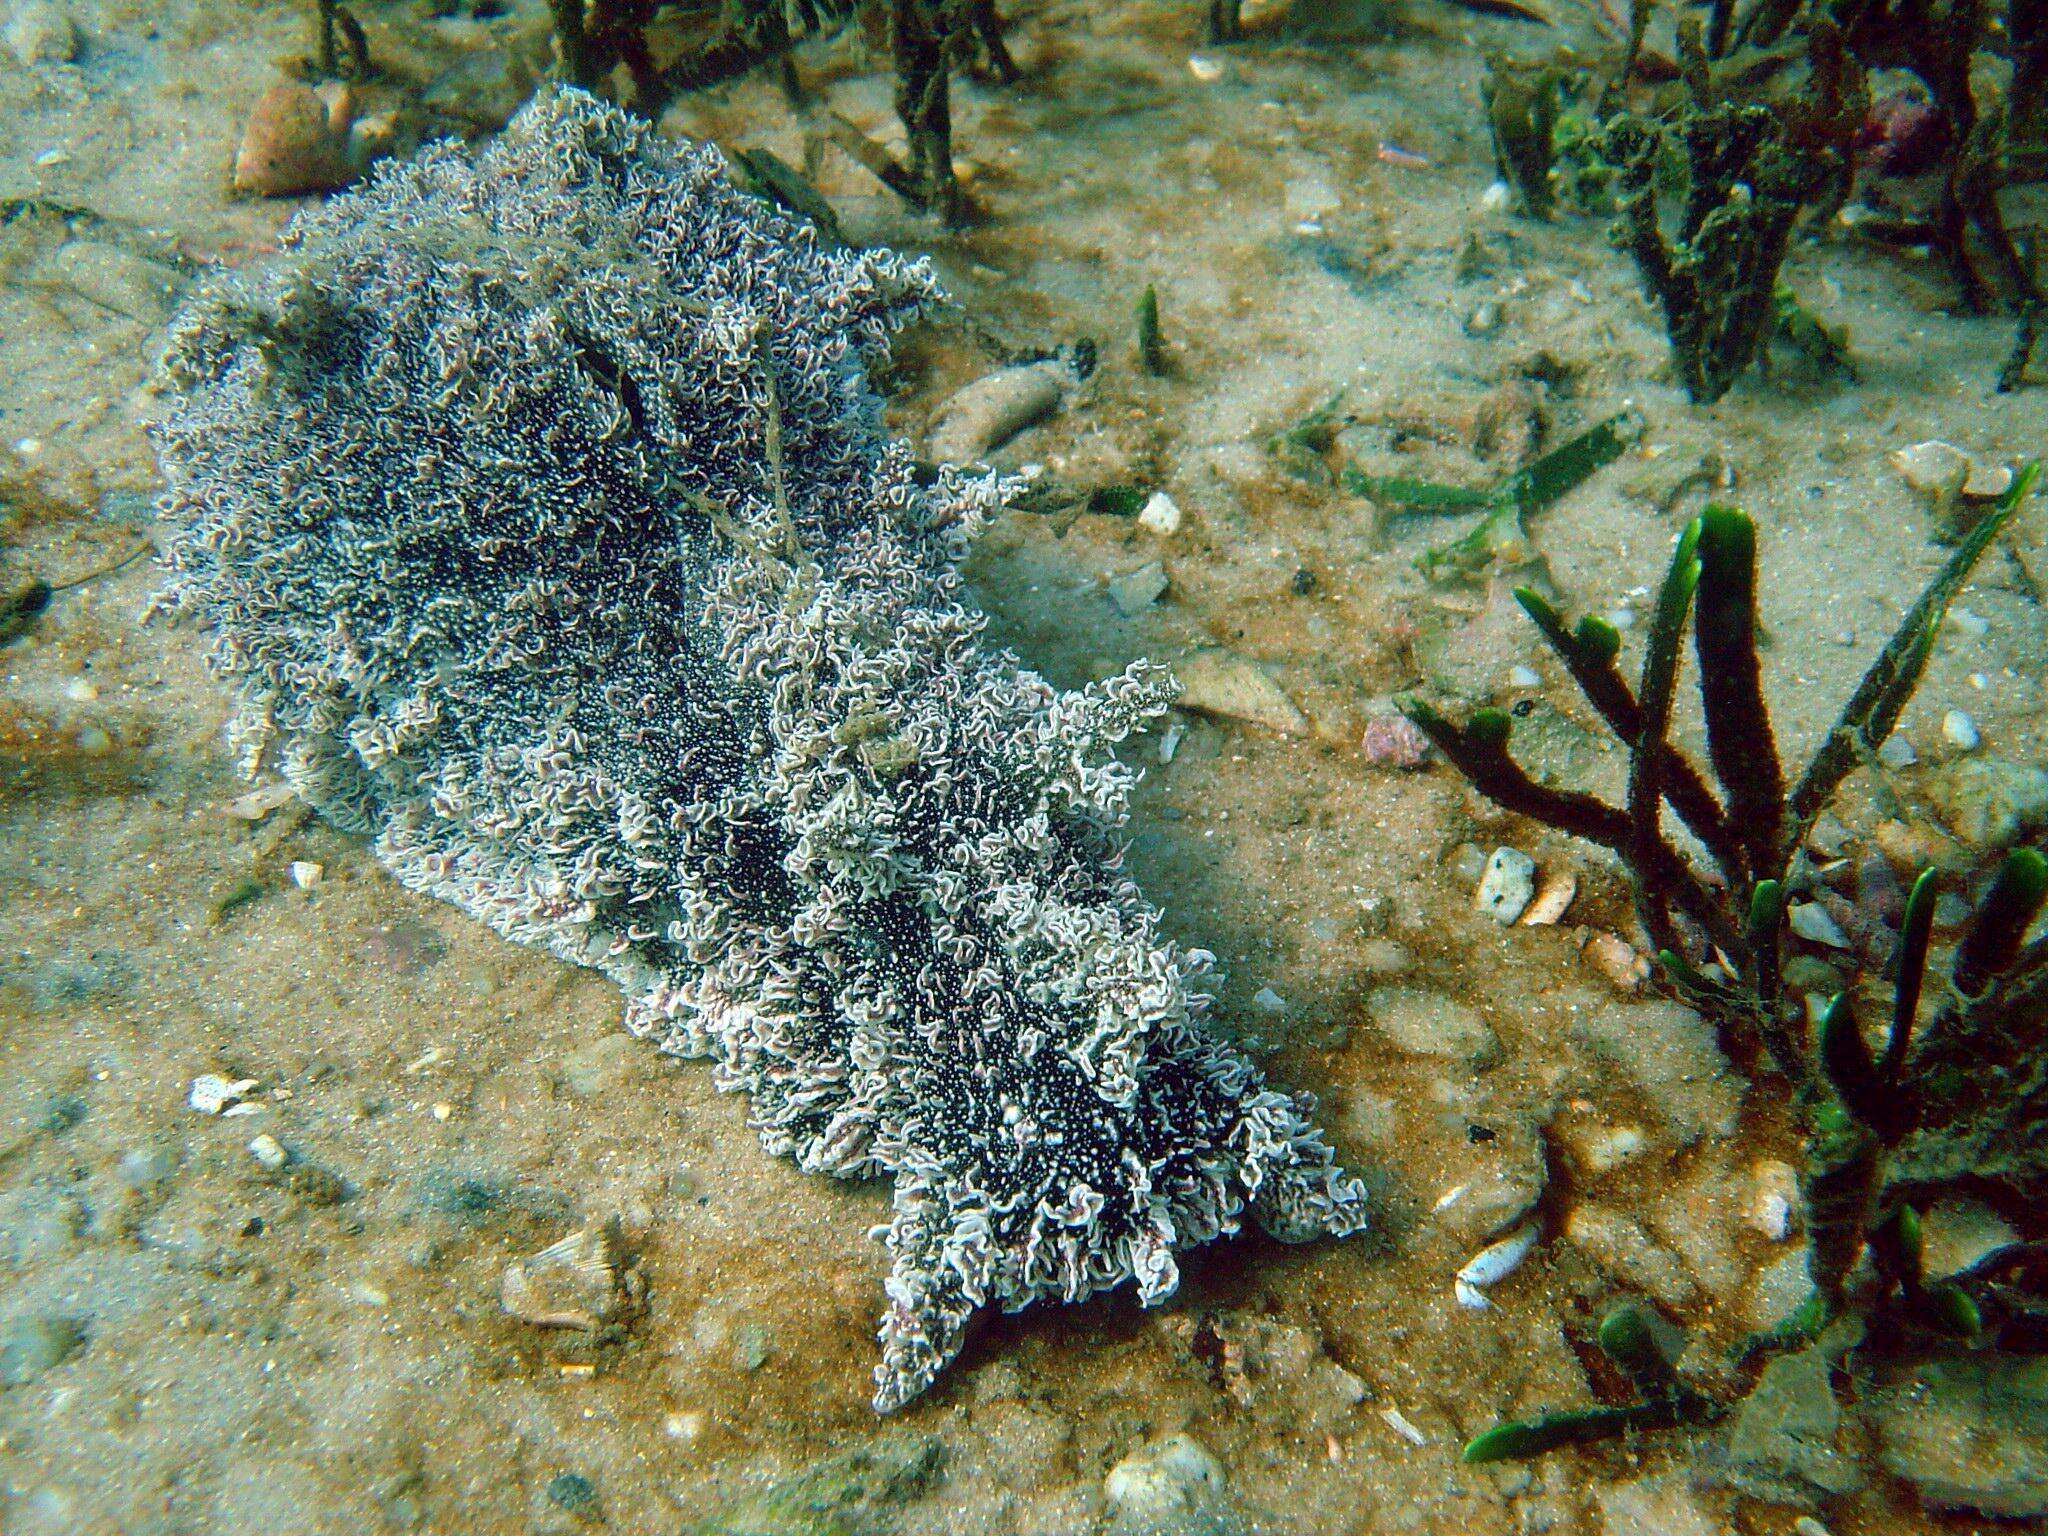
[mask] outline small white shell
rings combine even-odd
[[[1457,1273],[1454,1280],[1454,1294],[1461,1305],[1474,1310],[1484,1310],[1492,1306],[1482,1291],[1505,1278],[1518,1268],[1535,1246],[1540,1235],[1539,1225],[1533,1221],[1524,1224],[1504,1238],[1488,1246],[1472,1257]]]

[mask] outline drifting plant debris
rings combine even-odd
[[[1710,1422],[1725,1410],[1721,1404],[1683,1383],[1653,1334],[1648,1318],[1634,1305],[1622,1304],[1609,1311],[1600,1323],[1597,1338],[1600,1348],[1630,1382],[1639,1399],[1631,1404],[1562,1412],[1504,1423],[1471,1438],[1462,1449],[1461,1460],[1470,1465],[1528,1458],[1562,1447],[1592,1443],[1634,1431]]]
[[[1484,520],[1465,534],[1418,557],[1417,566],[1431,580],[1467,579],[1497,560],[1513,565],[1533,559],[1525,519],[1553,503],[1640,441],[1646,427],[1640,413],[1625,409],[1534,460],[1487,492],[1408,477],[1367,475],[1346,463],[1339,474],[1345,489],[1368,499],[1390,516],[1442,516],[1484,512]]]
[[[811,222],[829,247],[838,248],[847,245],[834,209],[803,174],[763,147],[733,151],[731,158],[737,179],[751,192]]]
[[[2048,899],[2048,856],[2026,847],[2009,855],[1991,880],[1948,961],[1925,1026],[1917,1024],[1929,977],[1936,875],[1922,873],[1906,903],[1890,967],[1889,1025],[1874,1047],[1862,1029],[1853,991],[1832,998],[1812,1039],[1783,980],[1790,897],[1810,877],[1799,850],[1848,775],[1884,744],[1916,687],[1954,596],[2031,491],[2039,467],[2029,465],[1918,598],[1800,777],[1787,781],[1762,693],[1757,645],[1755,527],[1740,511],[1712,506],[1685,529],[1660,592],[1633,690],[1616,667],[1621,635],[1593,616],[1572,627],[1533,590],[1515,594],[1586,699],[1630,752],[1627,803],[1617,808],[1582,792],[1537,784],[1510,757],[1511,716],[1488,708],[1460,727],[1417,698],[1401,707],[1474,787],[1507,809],[1611,849],[1626,866],[1664,988],[1706,1016],[1739,1061],[1761,1051],[1790,1083],[1808,1147],[1802,1184],[1808,1210],[1810,1298],[1782,1327],[1752,1342],[1748,1357],[1806,1342],[1846,1314],[1873,1320],[1872,1347],[1906,1350],[1946,1341],[2037,1351],[2048,1347],[2048,936],[2026,938]],[[1944,1283],[1929,1285],[1921,1258],[1920,1212],[1937,1198],[1960,1193],[1990,1203],[2022,1237]],[[1468,1446],[1468,1460],[1528,1454],[1647,1423],[1629,1409],[1504,1426]],[[1691,619],[1712,781],[1668,742],[1681,644]],[[1697,841],[1699,855],[1681,851],[1662,823],[1666,805]]]
[[[142,556],[153,551],[154,546],[144,543],[113,563],[60,583],[52,583],[40,577],[32,577],[0,598],[0,645],[4,645],[33,631],[56,594],[82,586],[118,571]]]
[[[317,79],[367,80],[373,72],[365,32],[355,15],[337,0],[317,0],[313,66]],[[346,67],[341,56],[343,47],[346,51]]]
[[[1158,303],[1155,286],[1148,283],[1138,301],[1135,313],[1137,348],[1140,361],[1146,372],[1156,376],[1167,371],[1160,330]]]

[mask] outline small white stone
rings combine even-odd
[[[1182,512],[1170,496],[1162,491],[1153,493],[1138,516],[1137,523],[1160,536],[1170,536],[1178,530],[1182,521]]]
[[[1625,632],[1632,629],[1637,621],[1633,610],[1625,606],[1618,606],[1606,612],[1605,619],[1617,631]]]
[[[1788,921],[1793,932],[1799,937],[1813,943],[1844,950],[1851,948],[1850,942],[1836,921],[1826,908],[1817,903],[1796,903],[1789,908]]]
[[[310,889],[324,878],[324,865],[314,861],[298,860],[291,863],[288,868],[289,875],[295,885],[301,890]]]
[[[1267,1015],[1277,1017],[1286,1014],[1288,1006],[1283,996],[1271,987],[1261,987],[1252,1000],[1254,1006]]]
[[[217,1074],[207,1073],[194,1078],[188,1090],[188,1107],[203,1114],[220,1115],[240,1105],[257,1084],[255,1079],[229,1080]]]
[[[1221,78],[1224,69],[1220,62],[1202,55],[1191,55],[1188,60],[1189,71],[1196,79],[1205,83],[1211,83]]]
[[[95,702],[99,697],[99,690],[91,679],[80,676],[72,679],[65,687],[65,696],[75,702],[86,703]]]
[[[1519,921],[1525,926],[1550,926],[1560,922],[1576,896],[1577,884],[1575,875],[1569,870],[1560,870],[1545,880]]]
[[[1539,687],[1542,681],[1541,674],[1534,668],[1526,664],[1519,664],[1512,669],[1510,675],[1510,684],[1516,688],[1525,689]]]
[[[1896,770],[1910,767],[1918,763],[1917,753],[1908,739],[1895,733],[1888,737],[1876,754],[1880,764]]]
[[[1103,1488],[1108,1501],[1126,1515],[1141,1520],[1157,1520],[1196,1508],[1223,1489],[1226,1478],[1221,1464],[1199,1441],[1184,1433],[1142,1449],[1118,1462],[1105,1477]]]
[[[273,1172],[282,1170],[289,1161],[289,1154],[283,1145],[268,1132],[259,1134],[248,1143],[248,1150],[262,1166]]]
[[[1504,926],[1514,924],[1527,909],[1534,896],[1536,865],[1529,855],[1510,847],[1499,847],[1488,859],[1481,876],[1475,898],[1476,908]]]
[[[1180,746],[1186,737],[1187,729],[1185,722],[1175,719],[1166,726],[1161,736],[1158,749],[1158,760],[1163,765],[1168,765],[1173,762]]]
[[[1500,212],[1509,208],[1513,201],[1513,190],[1505,181],[1497,180],[1487,186],[1481,197],[1480,206],[1487,212]]]
[[[1161,563],[1152,561],[1110,580],[1108,588],[1112,601],[1120,613],[1127,617],[1135,617],[1149,608],[1168,589],[1169,579]]]
[[[1965,711],[1955,709],[1947,712],[1943,717],[1942,728],[1943,737],[1951,745],[1963,752],[1975,751],[1981,744],[1981,734],[1972,717]]]
[[[17,454],[24,457],[32,456],[40,452],[43,446],[41,440],[33,437],[25,437],[18,440],[14,446]]]
[[[1484,1248],[1459,1269],[1454,1280],[1454,1294],[1461,1305],[1472,1310],[1487,1310],[1492,1304],[1483,1293],[1486,1288],[1498,1283],[1514,1272],[1534,1249],[1540,1235],[1540,1226],[1530,1221],[1502,1239]]]
[[[454,1111],[452,1105],[444,1101],[438,1101],[432,1105],[431,1112],[435,1120],[444,1123],[450,1119]]]
[[[1783,1242],[1790,1236],[1798,1194],[1797,1172],[1788,1164],[1776,1158],[1757,1161],[1752,1170],[1756,1190],[1748,1214],[1749,1224],[1772,1242]]]

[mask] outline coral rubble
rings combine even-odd
[[[809,228],[729,186],[715,151],[667,145],[624,114],[566,88],[542,95],[479,157],[442,145],[294,222],[276,263],[210,284],[174,325],[165,367],[171,408],[158,433],[173,540],[163,607],[200,618],[239,705],[232,733],[248,766],[270,760],[333,823],[365,832],[399,880],[620,983],[630,1028],[678,1055],[715,1057],[721,1087],[749,1092],[763,1142],[808,1170],[896,1181],[876,1407],[894,1409],[933,1381],[979,1307],[1078,1298],[1131,1279],[1148,1303],[1175,1288],[1175,1251],[1236,1229],[1246,1213],[1285,1240],[1358,1230],[1365,1198],[1293,1098],[1200,1028],[1208,955],[1171,944],[1118,858],[1132,775],[1107,749],[1167,706],[1173,684],[1150,663],[1064,695],[979,638],[984,622],[960,601],[956,564],[971,531],[1020,487],[947,469],[928,476],[884,432],[863,369],[938,291],[926,267],[885,254],[824,251]]]

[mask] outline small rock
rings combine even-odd
[[[1128,618],[1135,617],[1150,607],[1168,588],[1169,580],[1161,562],[1152,561],[1122,575],[1112,578],[1108,584],[1109,595],[1119,612]]]
[[[1990,1207],[1978,1201],[1957,1198],[1937,1201],[1922,1214],[1924,1274],[1931,1281],[1952,1276],[1995,1250],[2020,1239],[2018,1232]]]
[[[1795,935],[1810,942],[1845,951],[1851,948],[1850,942],[1832,915],[1819,902],[1792,903],[1788,910],[1788,924]]]
[[[1794,1245],[1755,1273],[1750,1283],[1744,1315],[1748,1326],[1757,1331],[1771,1329],[1785,1322],[1811,1295],[1813,1289],[1803,1246]]]
[[[1618,990],[1627,993],[1637,992],[1646,984],[1651,973],[1649,961],[1624,940],[1612,932],[1596,931],[1587,937],[1581,952],[1585,959]]]
[[[1510,685],[1518,689],[1531,689],[1541,686],[1542,676],[1536,669],[1526,664],[1518,664],[1510,670]]]
[[[261,1133],[248,1143],[248,1150],[261,1166],[274,1172],[283,1170],[290,1161],[290,1155],[284,1146],[273,1136],[268,1133]]]
[[[1772,1242],[1783,1242],[1790,1236],[1798,1200],[1798,1181],[1796,1171],[1788,1164],[1776,1159],[1763,1159],[1754,1164],[1752,1170],[1754,1190],[1748,1211],[1748,1223]]]
[[[1370,994],[1369,1011],[1373,1022],[1398,1049],[1414,1054],[1460,1059],[1478,1070],[1497,1064],[1504,1054],[1494,1030],[1475,1009],[1443,993],[1420,987],[1391,986],[1377,988]]]
[[[1915,765],[1918,760],[1917,753],[1907,738],[1894,731],[1885,741],[1876,754],[1880,763],[1895,770],[1901,770]]]
[[[1183,690],[1178,703],[1185,709],[1253,724],[1282,734],[1299,735],[1307,731],[1307,719],[1273,679],[1249,661],[1229,651],[1207,650],[1198,652],[1175,669]]]
[[[1981,746],[1981,734],[1972,717],[1965,710],[1953,709],[1943,714],[1942,733],[1945,740],[1952,746],[1963,752],[1973,752]]]
[[[624,1261],[619,1220],[615,1217],[605,1223],[580,1229],[528,1258],[507,1267],[501,1279],[500,1298],[504,1312],[531,1325],[594,1332],[628,1319],[644,1301],[644,1280]]]
[[[1490,335],[1499,330],[1504,320],[1504,313],[1501,303],[1489,297],[1477,304],[1464,321],[1463,328],[1467,335],[1478,337]]]
[[[1172,498],[1162,491],[1153,493],[1137,517],[1139,525],[1163,537],[1169,536],[1178,531],[1182,522],[1182,512]]]
[[[1992,1355],[1926,1361],[1901,1380],[1874,1393],[1869,1404],[1886,1470],[1914,1486],[1925,1502],[1936,1509],[1969,1511],[1998,1518],[2033,1519],[2048,1516],[2048,1357]]]
[[[324,877],[324,866],[318,862],[300,860],[289,863],[288,871],[291,879],[296,887],[302,890],[309,890],[320,882]]]
[[[255,1079],[229,1080],[217,1074],[208,1073],[195,1077],[188,1090],[188,1106],[198,1112],[210,1115],[222,1115],[253,1110],[254,1106],[247,1103],[247,1097],[258,1084]]]
[[[2012,480],[2012,471],[2003,465],[1981,463],[1957,447],[1938,440],[1929,440],[1902,448],[1889,455],[1889,462],[1910,489],[1940,506],[1960,496],[1973,500],[1993,499],[2004,494]]]
[[[1186,721],[1174,717],[1161,732],[1157,755],[1161,765],[1170,765],[1174,760],[1180,746],[1185,739],[1188,731]]]
[[[16,10],[5,27],[4,38],[8,47],[24,67],[47,63],[70,63],[78,58],[82,49],[82,37],[76,24],[69,14],[54,4],[28,3]]]
[[[1559,870],[1544,879],[1539,886],[1532,902],[1520,919],[1523,926],[1549,926],[1559,924],[1577,894],[1577,877],[1569,870]]]
[[[1197,54],[1189,56],[1187,63],[1190,72],[1199,82],[1212,83],[1221,78],[1224,71],[1220,62],[1206,56]]]
[[[1360,739],[1360,752],[1368,764],[1406,770],[1420,769],[1428,760],[1433,748],[1419,728],[1404,716],[1397,714],[1375,714],[1367,718]]]
[[[927,442],[927,455],[937,463],[979,462],[1023,430],[1053,413],[1060,406],[1069,374],[1063,364],[1047,361],[1001,369],[964,387],[938,406]]]
[[[1485,865],[1475,896],[1475,908],[1505,926],[1514,924],[1529,906],[1534,896],[1536,865],[1529,855],[1511,847],[1500,847],[1495,849]]]
[[[1636,1159],[1648,1149],[1648,1140],[1641,1128],[1634,1125],[1608,1126],[1580,1126],[1565,1134],[1574,1159],[1587,1174],[1597,1177],[1613,1171]]]
[[[1472,1256],[1458,1271],[1454,1279],[1454,1293],[1459,1304],[1471,1310],[1488,1310],[1492,1304],[1485,1294],[1486,1289],[1504,1280],[1516,1270],[1534,1249],[1541,1235],[1540,1224],[1529,1222]]]
[[[1285,998],[1270,986],[1260,987],[1252,999],[1253,1006],[1268,1017],[1280,1017],[1286,1014],[1288,1007]]]
[[[1159,1521],[1200,1509],[1216,1500],[1225,1488],[1225,1473],[1220,1463],[1197,1439],[1184,1433],[1146,1447],[1116,1463],[1104,1479],[1104,1495],[1124,1520],[1135,1523]]]
[[[31,1384],[57,1367],[83,1346],[86,1336],[82,1324],[75,1318],[54,1314],[33,1314],[16,1318],[0,1330],[0,1386],[11,1387]]]
[[[1928,793],[1944,822],[1963,841],[1981,852],[1998,852],[2048,824],[2048,771],[1994,757],[1983,757],[1957,763],[1934,777]]]

